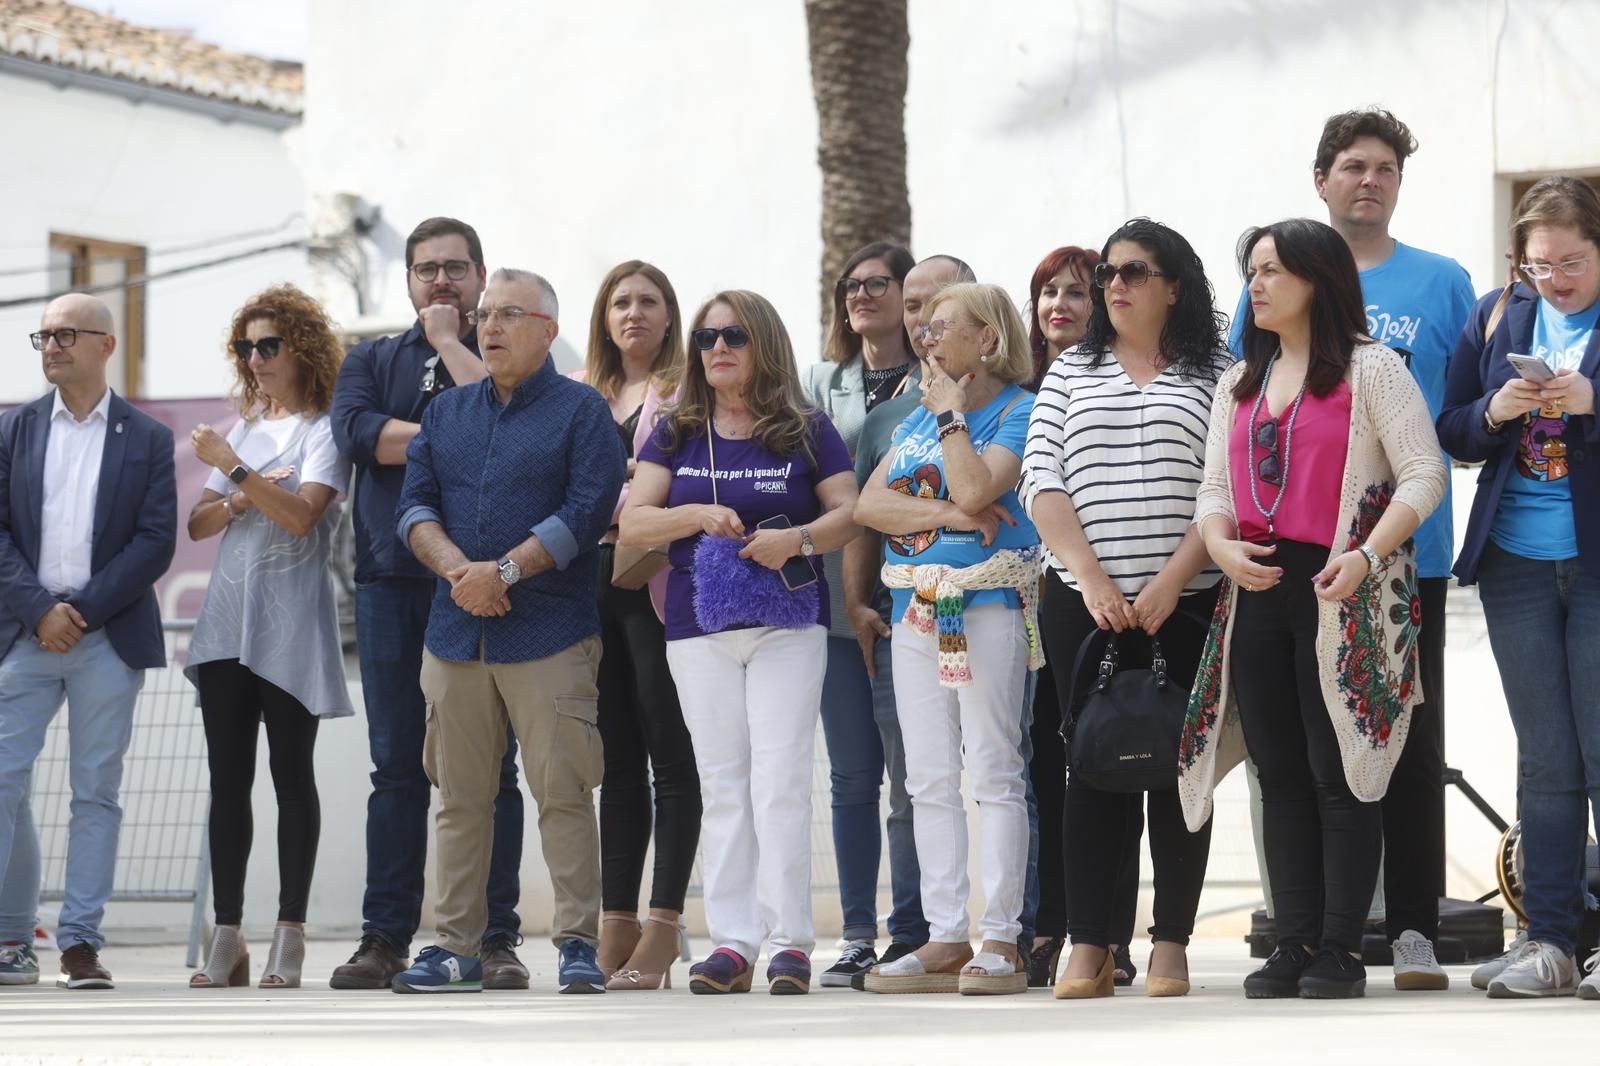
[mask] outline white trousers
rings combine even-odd
[[[826,658],[826,628],[819,625],[796,631],[765,626],[667,642],[667,656],[695,753],[703,802],[701,845],[705,913],[712,943],[733,949],[753,964],[766,941],[771,954],[793,949],[809,955],[815,944],[810,891],[813,754]]]
[[[916,847],[921,871],[922,905],[934,943],[968,943],[969,843],[961,789],[963,749],[973,795],[979,807],[982,847],[979,864],[985,899],[979,930],[982,939],[1014,944],[1019,936],[1029,837],[1023,763],[1020,753],[1022,706],[1028,650],[1021,611],[999,605],[985,605],[965,611],[965,631],[973,682],[966,688],[949,689],[939,686],[938,641],[901,622],[893,626],[892,659],[896,706],[904,741],[907,789],[913,804]]]

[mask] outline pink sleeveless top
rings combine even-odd
[[[1240,539],[1256,543],[1286,540],[1331,547],[1339,536],[1337,525],[1351,419],[1351,391],[1348,381],[1343,381],[1324,398],[1305,393],[1287,443],[1289,458],[1287,484],[1282,483],[1282,464],[1292,403],[1274,420],[1263,403],[1255,426],[1250,425],[1255,396],[1242,399],[1236,405],[1235,422],[1229,436],[1229,459],[1236,517]],[[1263,510],[1272,511],[1281,490],[1285,496],[1273,515],[1271,536]],[[1255,470],[1250,467],[1252,433]],[[1276,422],[1276,432],[1259,427]],[[1255,485],[1255,499],[1251,492],[1252,479]]]

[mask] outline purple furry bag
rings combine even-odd
[[[801,629],[818,624],[820,582],[814,582],[792,592],[784,583],[781,574],[738,555],[745,545],[742,540],[706,535],[694,549],[693,564],[694,593],[693,604],[697,625],[708,634],[740,627],[769,626],[791,629]]]

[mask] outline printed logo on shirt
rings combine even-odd
[[[1553,482],[1563,480],[1568,474],[1567,447],[1564,437],[1566,418],[1557,407],[1549,406],[1524,416],[1516,463],[1517,471],[1527,480],[1538,482]]]
[[[888,487],[892,490],[923,499],[941,499],[943,489],[941,469],[935,464],[929,463],[918,467],[912,473],[891,480]],[[886,541],[891,551],[898,555],[910,557],[922,554],[939,541],[941,530],[936,528],[903,535],[887,535]]]
[[[1413,351],[1422,321],[1421,316],[1393,315],[1380,309],[1380,305],[1373,303],[1365,306],[1368,333],[1377,341],[1391,347],[1402,347]]]
[[[1553,369],[1578,369],[1586,352],[1587,342],[1586,340],[1565,348],[1554,348],[1535,341],[1532,345],[1530,354],[1542,360]]]
[[[748,481],[752,490],[759,493],[781,495],[787,491],[788,482],[794,463],[790,462],[781,467],[770,467],[758,468],[748,467],[716,470],[715,477],[718,482]],[[708,467],[685,465],[675,468],[674,477],[709,479],[712,473]]]

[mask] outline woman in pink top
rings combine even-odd
[[[1250,998],[1348,998],[1365,994],[1360,941],[1382,854],[1381,799],[1407,733],[1411,708],[1422,698],[1415,663],[1420,604],[1411,534],[1443,496],[1446,473],[1424,398],[1399,355],[1366,337],[1364,305],[1354,259],[1343,237],[1323,223],[1298,218],[1250,231],[1239,246],[1250,298],[1243,329],[1244,358],[1219,381],[1208,434],[1206,470],[1193,519],[1226,579],[1191,698],[1180,751],[1180,793],[1191,829],[1203,827],[1215,783],[1248,752],[1259,772],[1264,811],[1265,851],[1275,908],[1279,949],[1244,985]]]

